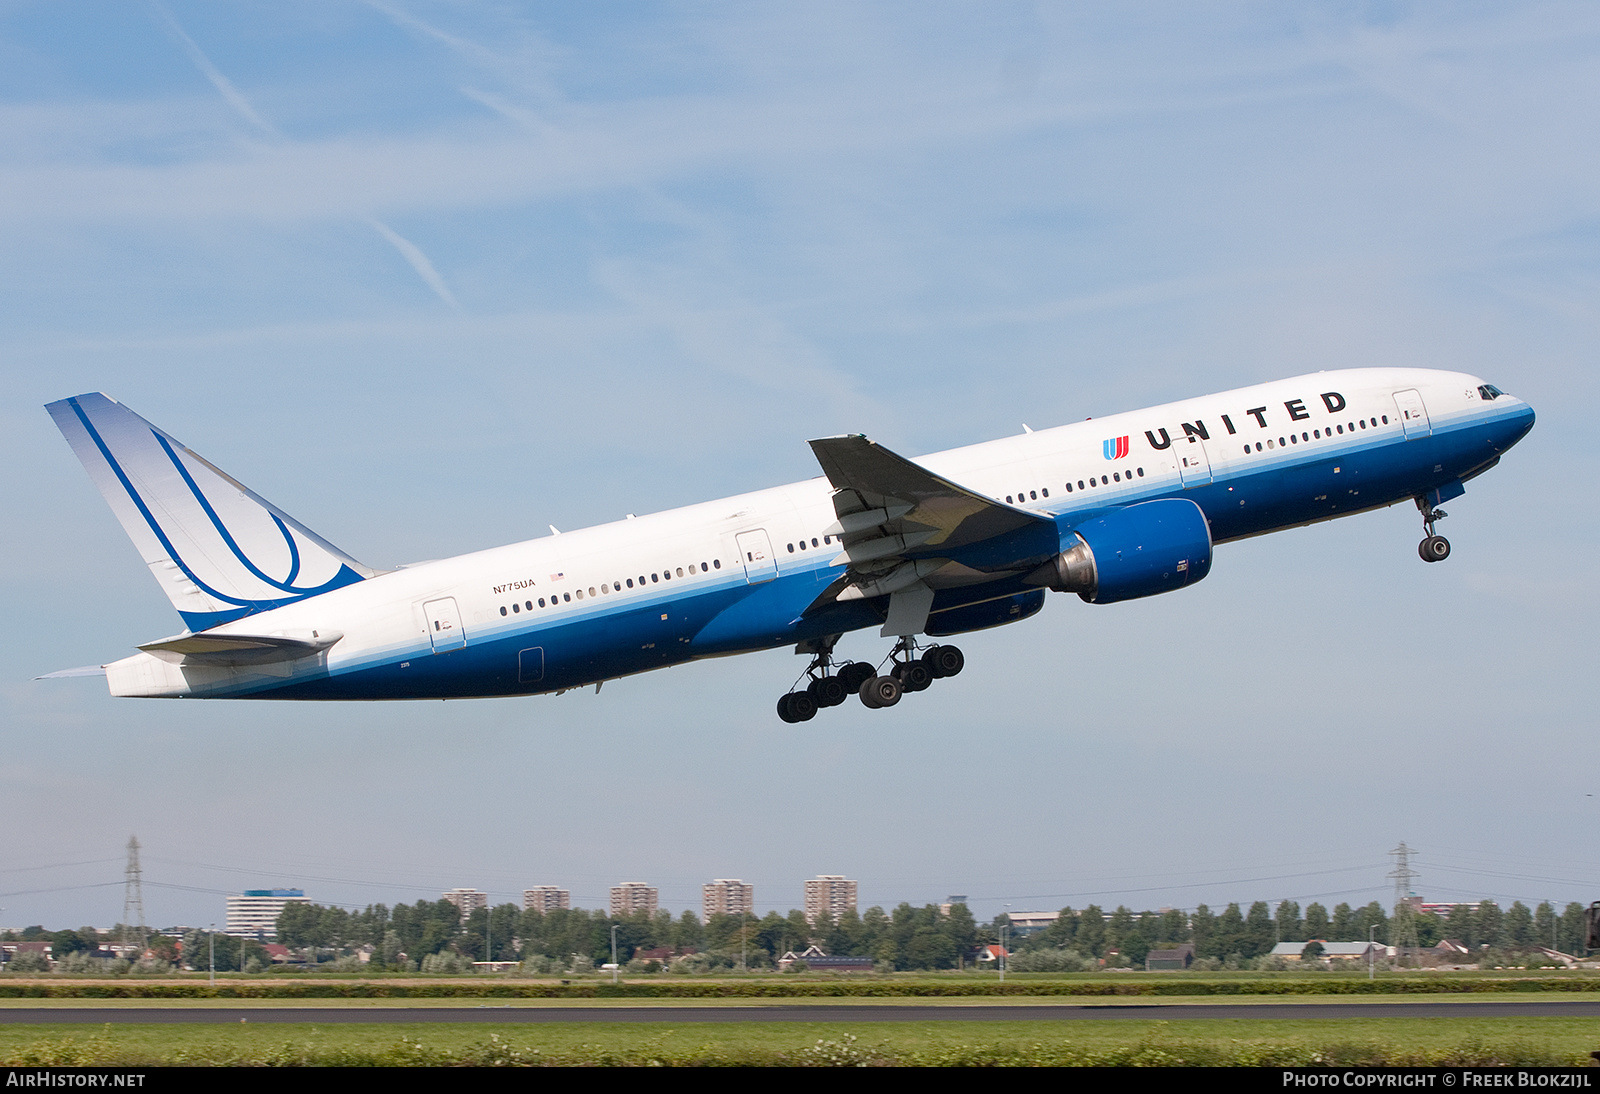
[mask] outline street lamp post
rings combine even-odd
[[[211,984],[215,985],[215,924],[210,924],[210,931],[208,935],[209,945],[209,960],[210,964],[209,979]]]

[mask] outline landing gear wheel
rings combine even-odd
[[[859,693],[862,685],[876,675],[876,671],[870,663],[862,662],[850,662],[841,668],[836,676],[848,693]]]
[[[850,693],[838,675],[814,679],[807,688],[807,692],[820,708],[825,708],[837,706],[845,702]]]
[[[938,645],[930,648],[922,655],[921,661],[926,664],[935,679],[954,676],[960,673],[964,666],[964,656],[958,647],[951,645]]]
[[[1451,549],[1449,542],[1445,537],[1438,535],[1430,535],[1419,544],[1419,556],[1426,562],[1437,562],[1442,561],[1449,557]]]
[[[899,681],[903,692],[920,692],[931,686],[933,675],[929,667],[921,660],[905,662],[895,665],[891,672],[892,677]]]
[[[874,676],[863,683],[858,692],[863,704],[870,709],[878,709],[893,706],[901,699],[902,689],[900,682],[892,677],[884,677]]]
[[[816,700],[805,692],[792,692],[780,698],[777,707],[780,718],[787,723],[795,723],[809,720],[814,717],[818,709]]]

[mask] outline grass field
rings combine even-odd
[[[1028,1020],[966,1024],[944,1022],[673,1024],[574,1023],[536,1026],[504,1024],[268,1025],[0,1025],[0,1065],[301,1065],[396,1066],[439,1065],[738,1066],[787,1065],[836,1066],[901,1066],[1426,1065],[1587,1065],[1600,1043],[1600,1020],[1558,1018],[1500,1019],[1406,1017],[1378,1019],[1117,1021],[1070,1023]]]

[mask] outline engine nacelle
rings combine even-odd
[[[1086,603],[1102,604],[1144,597],[1179,589],[1203,579],[1211,569],[1212,543],[1208,522],[1197,505],[1186,499],[1162,499],[1126,506],[1076,526],[1060,555],[1032,575],[1032,581],[1058,591],[1077,593]]]

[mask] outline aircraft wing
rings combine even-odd
[[[816,611],[834,601],[912,593],[902,600],[925,620],[933,589],[983,583],[1035,568],[1059,550],[1059,531],[1050,517],[1005,504],[956,484],[858,434],[810,441],[810,445],[831,485],[837,520],[825,532],[838,538],[844,549],[835,561],[847,570],[807,611]]]

